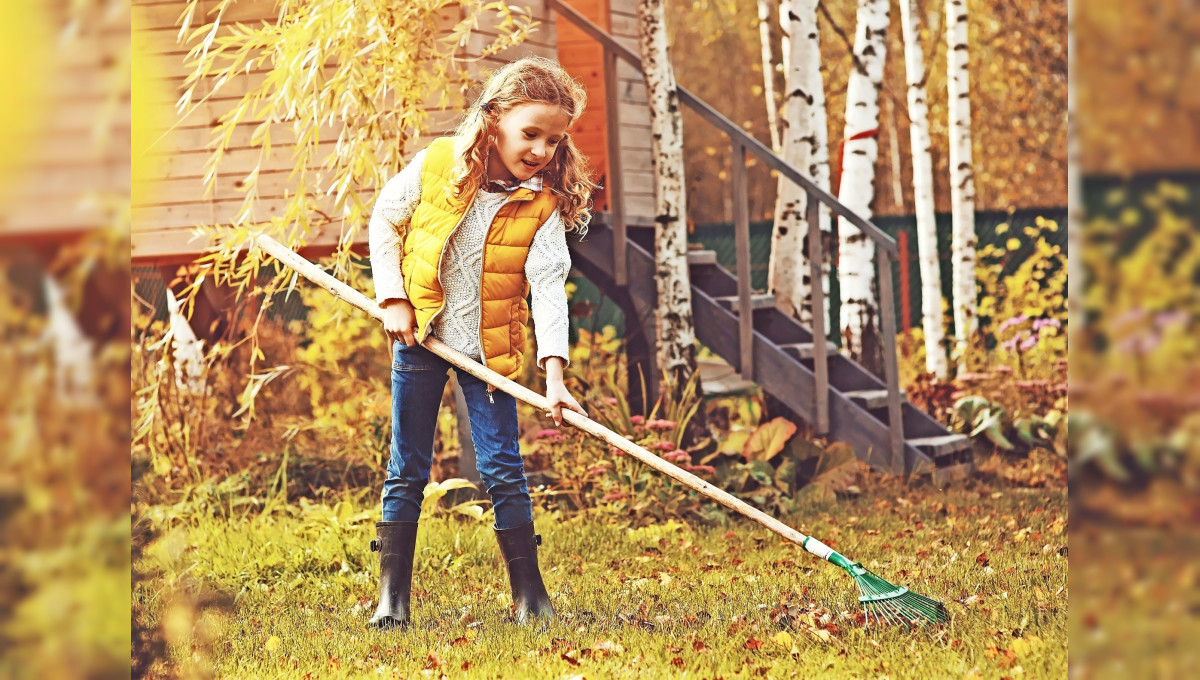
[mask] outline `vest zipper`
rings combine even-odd
[[[478,327],[479,329],[480,351],[484,366],[486,367],[487,361],[483,346],[482,321],[483,310],[482,303],[483,280],[485,271],[487,246],[487,240],[491,230],[494,226],[500,212],[510,203],[515,202],[515,197],[511,194],[498,211],[489,225],[485,234],[485,240],[483,253],[481,257],[480,286],[480,307]],[[495,386],[488,384],[486,392],[490,404],[494,404],[493,392],[496,390]],[[531,200],[536,194],[532,196],[524,197],[518,200],[526,201]]]

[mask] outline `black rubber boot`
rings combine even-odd
[[[556,614],[540,573],[537,556],[537,546],[541,544],[541,536],[534,533],[533,522],[505,530],[496,529],[496,533],[503,558],[507,566],[517,622],[523,624],[533,617],[555,618]]]
[[[395,522],[377,522],[377,538],[370,543],[371,550],[380,553],[380,588],[378,609],[368,623],[372,626],[381,629],[399,628],[405,629],[408,625],[413,562],[418,523],[414,522]]]

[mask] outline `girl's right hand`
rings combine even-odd
[[[383,324],[385,332],[391,341],[400,340],[407,346],[414,346],[417,342],[417,325],[414,307],[407,299],[391,299],[386,302],[383,308]]]

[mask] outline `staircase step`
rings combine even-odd
[[[944,485],[949,482],[956,480],[963,479],[971,475],[974,471],[974,465],[970,463],[963,463],[946,467],[936,468],[931,475],[933,484],[939,487]]]
[[[815,353],[815,344],[811,343],[792,343],[779,345],[780,348],[785,350],[801,359],[810,359],[814,357]],[[831,356],[838,353],[837,347],[832,343],[828,342],[825,344],[826,354]]]
[[[689,250],[687,253],[687,261],[689,266],[706,265],[716,265],[718,264],[716,251],[710,250]]]
[[[968,448],[972,445],[968,436],[960,434],[949,434],[930,437],[906,439],[906,443],[925,453],[934,459],[955,453]]]
[[[880,389],[878,390],[864,390],[848,391],[842,392],[845,396],[868,410],[887,406],[888,393],[886,389]],[[903,389],[900,394],[902,400],[906,399]]]
[[[775,298],[773,294],[751,294],[751,310],[769,309],[775,306]],[[715,297],[714,300],[724,305],[730,309],[736,314],[738,310],[738,296],[734,295],[732,296],[725,296]]]

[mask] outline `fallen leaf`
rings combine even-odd
[[[782,417],[777,417],[772,420],[758,427],[746,442],[742,452],[747,460],[753,460],[770,461],[782,451],[790,438],[796,433],[797,427],[794,423]]]

